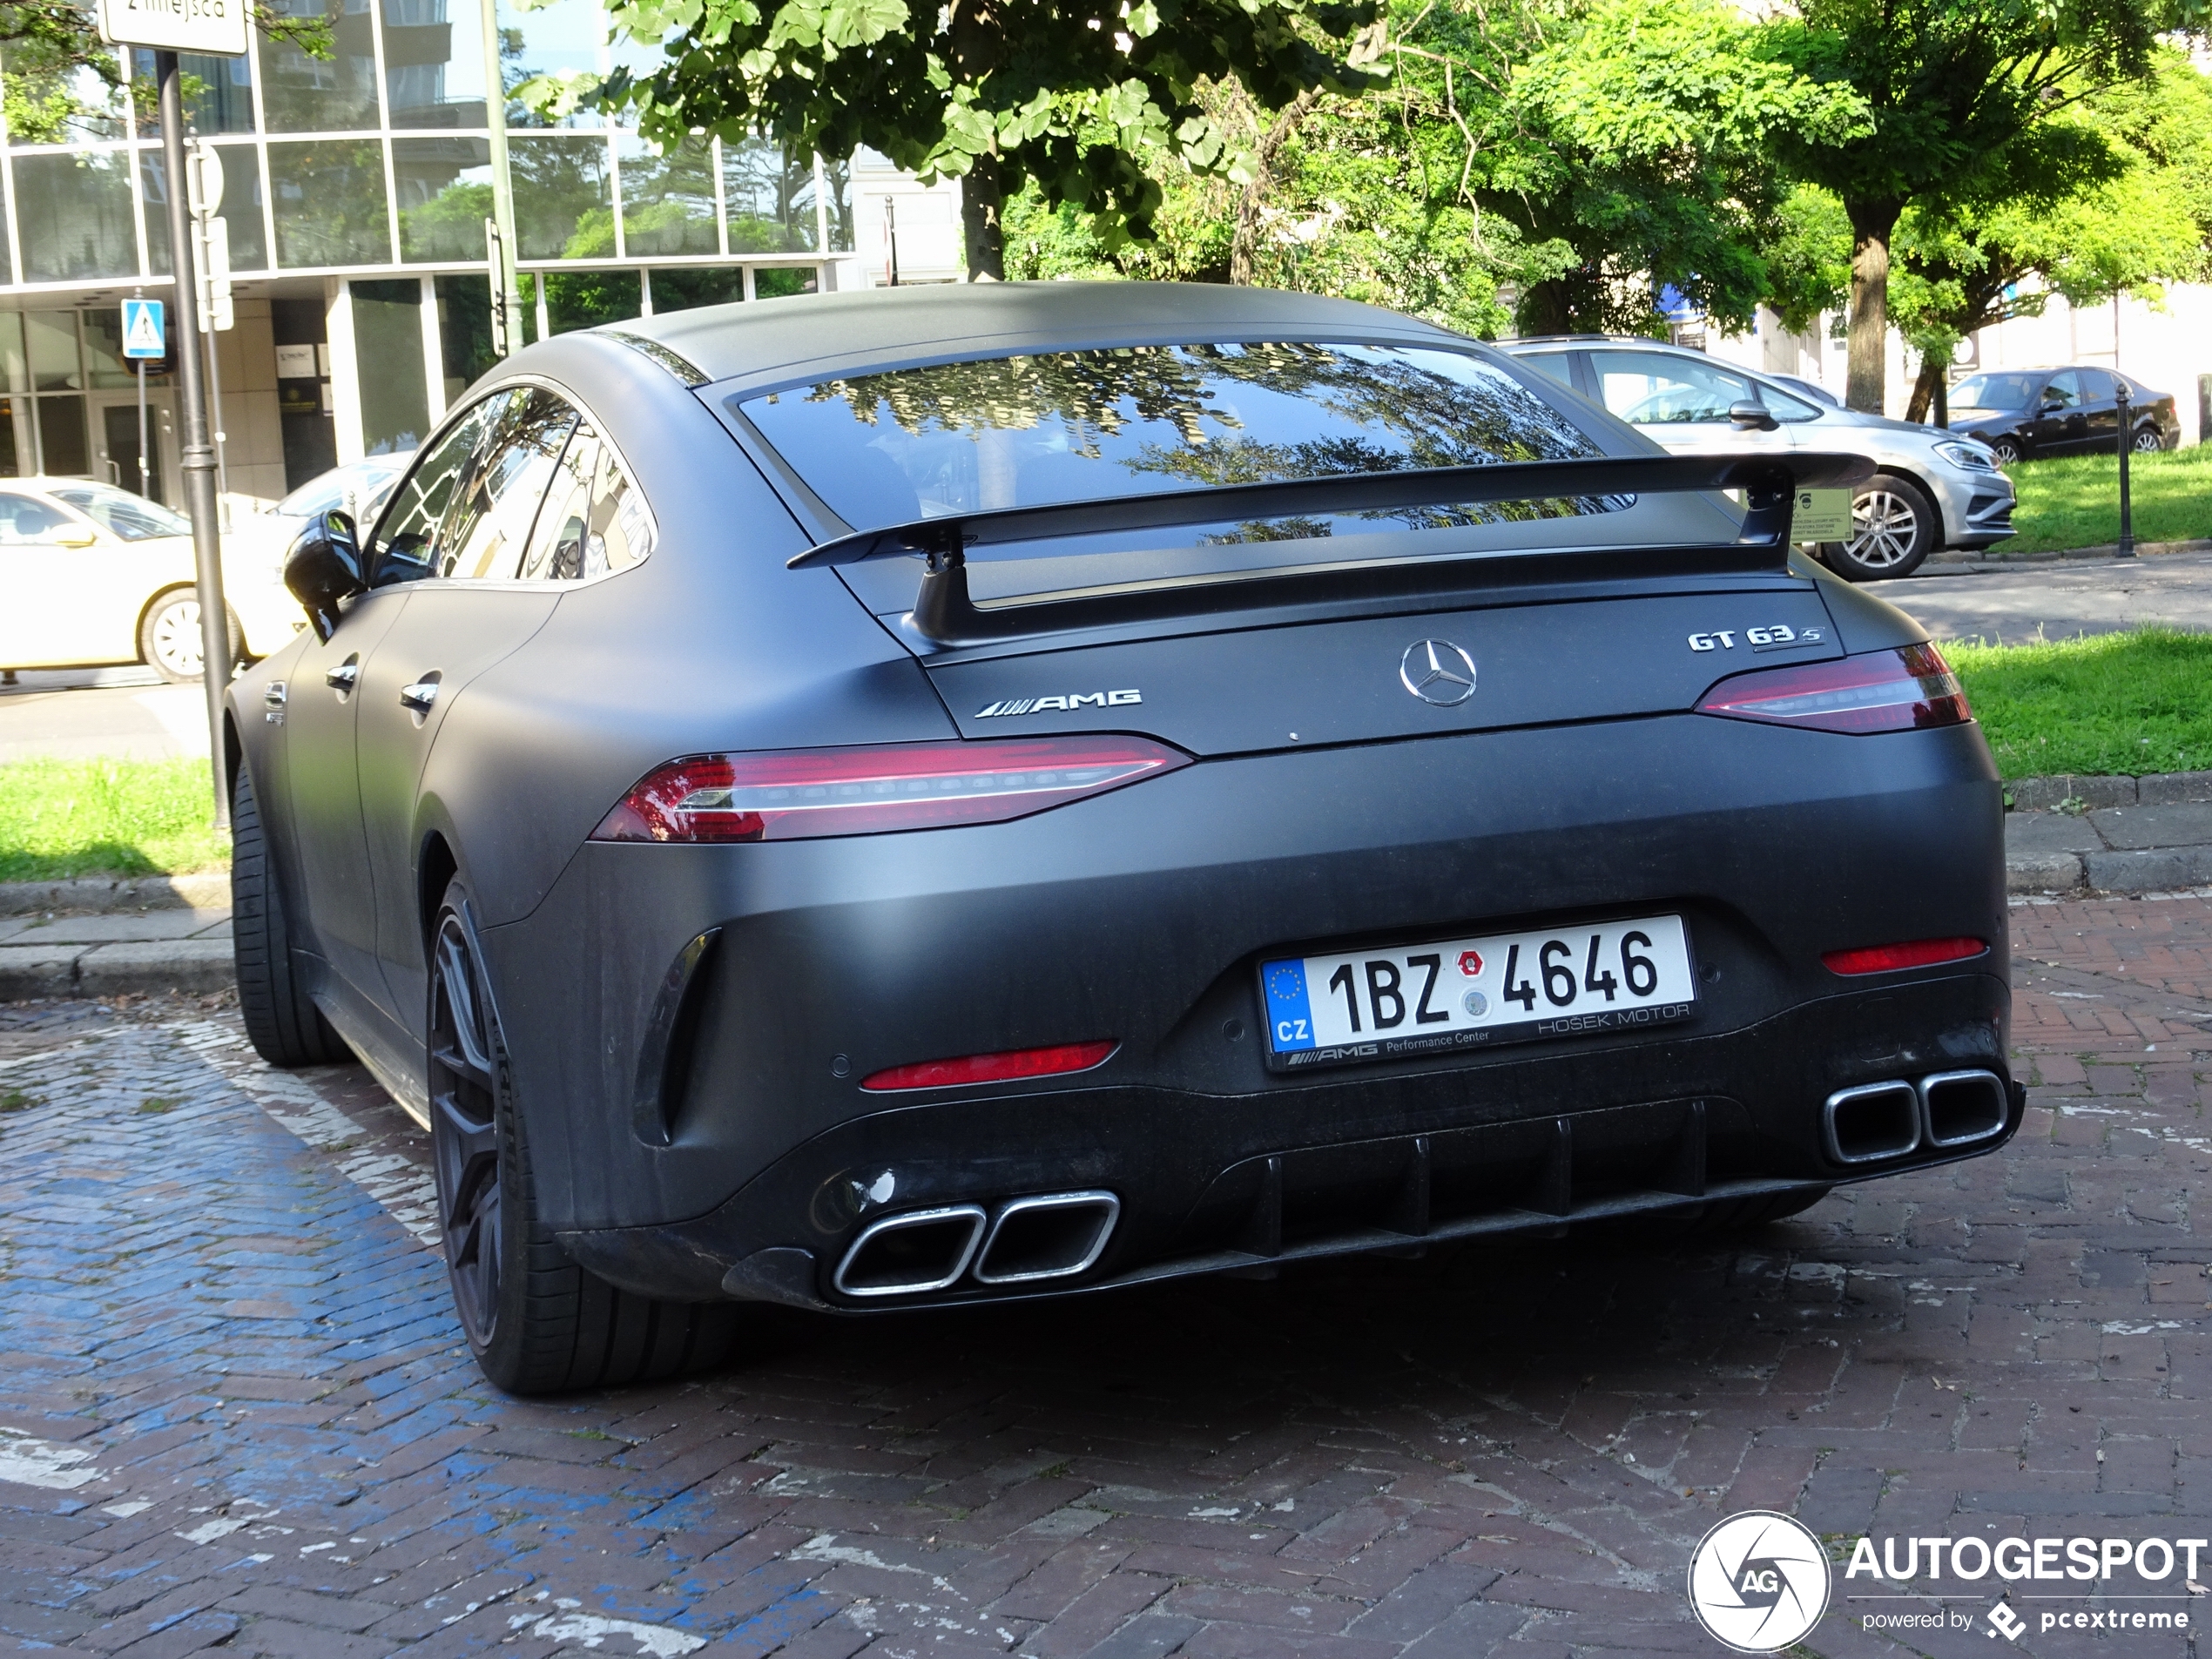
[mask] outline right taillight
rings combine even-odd
[[[1723,717],[1850,734],[1875,733],[1954,725],[1973,718],[1959,681],[1934,644],[1921,644],[1847,657],[1838,660],[1761,670],[1733,677],[1715,685],[1696,705],[1698,711]]]

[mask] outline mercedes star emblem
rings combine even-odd
[[[1424,639],[1408,647],[1401,658],[1399,677],[1407,691],[1426,703],[1440,707],[1454,706],[1469,699],[1475,689],[1476,670],[1472,658],[1461,648],[1447,641]]]

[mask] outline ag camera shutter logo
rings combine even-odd
[[[1804,1638],[1826,1610],[1831,1593],[1831,1568],[1823,1545],[1810,1530],[1790,1516],[1753,1510],[1724,1520],[1706,1534],[1693,1556],[1688,1577],[1688,1600],[1703,1627],[1716,1640],[1735,1651],[1759,1654],[1777,1652]]]

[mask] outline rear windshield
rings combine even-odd
[[[1468,353],[1359,345],[1246,343],[1169,345],[1020,356],[927,366],[818,383],[743,401],[740,410],[817,496],[856,529],[955,513],[1329,475],[1597,455],[1602,452],[1581,429],[1509,375]],[[1596,502],[1500,502],[1362,516],[1399,520],[1409,528],[1501,522],[1590,511]],[[1330,536],[1329,520],[1299,520],[1215,530],[1207,542]]]

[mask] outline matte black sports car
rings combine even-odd
[[[253,1042],[280,1065],[359,1055],[431,1132],[460,1320],[494,1381],[534,1391],[660,1375],[724,1351],[744,1302],[854,1312],[1047,1294],[1663,1211],[1722,1226],[1792,1214],[1838,1184],[1991,1151],[2013,1131],[1999,782],[1956,681],[1918,625],[1789,555],[1794,486],[1849,482],[1866,463],[1841,456],[1669,456],[1573,392],[1458,335],[1362,306],[1244,288],[1061,284],[924,289],[748,303],[566,335],[522,352],[462,399],[366,537],[337,515],[300,537],[287,574],[315,626],[233,685],[225,753],[235,798],[239,982]]]
[[[2115,454],[2121,428],[2116,381],[2126,379],[2129,398],[2130,449],[2139,454],[2178,447],[2181,429],[2174,398],[2101,367],[2079,365],[2067,368],[1989,370],[1966,376],[1949,390],[1949,427],[1986,443],[2005,466],[2026,459],[2089,453]]]

